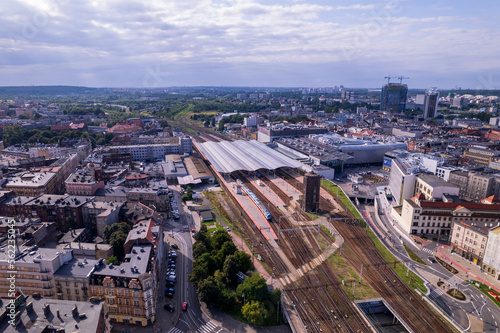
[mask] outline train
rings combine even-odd
[[[244,185],[240,179],[237,179],[237,183],[241,186],[242,191],[247,194],[247,195],[253,202],[261,212],[268,221],[272,221],[272,216],[269,212],[255,195],[255,194]]]

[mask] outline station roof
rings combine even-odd
[[[300,163],[282,154],[255,140],[247,141],[239,140],[231,142],[227,141],[198,143],[197,146],[218,172],[223,173],[229,173],[242,170],[247,171],[255,171],[261,169],[265,169],[272,170],[281,167],[286,167],[297,168],[301,166]]]

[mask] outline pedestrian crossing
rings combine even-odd
[[[462,281],[462,279],[455,275],[451,277],[448,281],[449,285],[453,287],[456,283],[457,285],[460,284]]]
[[[433,250],[431,249],[426,248],[422,248],[422,251],[432,255],[433,254]]]
[[[439,288],[437,288],[433,290],[429,295],[430,298],[434,298],[435,299],[439,297],[444,294],[442,290]]]
[[[223,328],[218,326],[212,322],[211,321],[206,323],[196,330],[196,332],[201,333],[217,333],[222,332]],[[176,327],[174,327],[167,333],[183,333],[185,332]]]
[[[214,330],[219,329],[218,332],[219,331],[223,328],[221,328],[210,321],[211,322],[208,322],[199,328],[197,332],[201,333],[216,332],[216,331]]]

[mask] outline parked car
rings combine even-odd
[[[168,312],[173,312],[175,311],[175,307],[173,305],[169,304],[165,304],[164,307],[164,309],[170,311]]]
[[[171,288],[167,288],[165,291],[165,292],[175,294],[175,289]]]
[[[178,249],[179,248],[177,244],[172,244],[171,247],[175,249]],[[172,252],[177,253],[175,251],[171,251],[172,254]]]
[[[185,311],[187,311],[188,306],[188,302],[183,302],[182,310]]]
[[[176,285],[175,284],[175,282],[171,281],[166,281],[166,286],[169,287]]]
[[[193,228],[191,228],[191,232],[194,233],[195,233],[195,229]]]
[[[227,226],[226,225],[226,230],[229,232],[232,230]]]
[[[169,298],[173,298],[173,294],[171,293],[165,293],[165,296]]]

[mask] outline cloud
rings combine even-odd
[[[398,10],[404,9],[405,16],[388,3],[323,5],[304,1],[298,2],[243,0],[220,1],[212,0],[174,1],[132,0],[86,1],[52,0],[7,0],[0,29],[6,32],[0,39],[0,54],[5,64],[0,71],[7,80],[29,84],[43,84],[44,80],[57,85],[56,79],[68,84],[73,79],[80,84],[141,86],[147,68],[159,68],[169,75],[164,84],[207,84],[226,85],[238,83],[245,85],[268,82],[295,82],[298,76],[314,83],[334,84],[327,76],[336,77],[338,85],[345,79],[352,80],[347,69],[370,68],[374,71],[380,66],[398,66],[402,72],[407,68],[417,71],[419,66],[425,68],[432,66],[457,70],[465,67],[477,70],[498,69],[499,65],[495,63],[500,47],[495,41],[500,29],[479,20],[473,10],[468,17],[454,12],[442,17],[426,11],[413,14],[410,2],[398,2]],[[326,76],[325,68],[336,71]],[[471,61],[480,56],[481,64]],[[351,10],[355,12],[350,16],[345,15]]]

